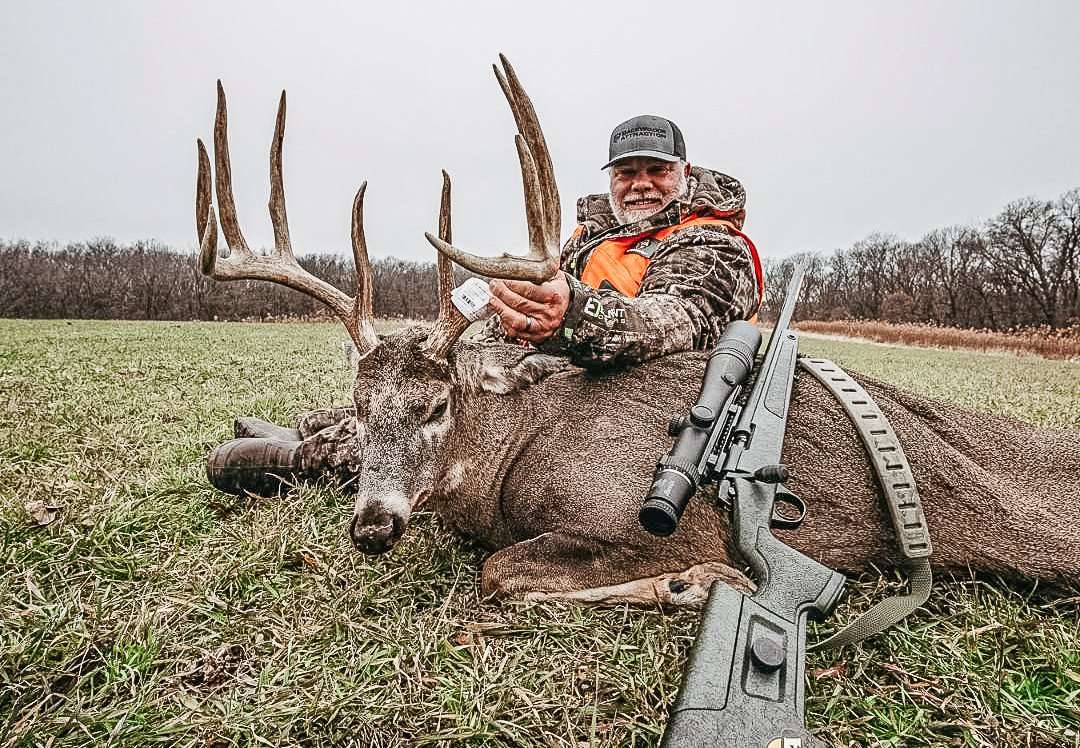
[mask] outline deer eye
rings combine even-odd
[[[443,419],[447,412],[449,400],[447,399],[443,399],[436,404],[432,409],[425,421],[426,424],[434,423]]]

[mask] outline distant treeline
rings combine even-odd
[[[959,226],[936,230],[911,243],[891,235],[875,234],[830,255],[808,254],[768,264],[765,317],[776,313],[791,272],[793,260],[808,256],[810,263],[804,279],[797,316],[802,319],[868,319],[895,322],[927,322],[953,327],[999,330],[1045,326],[1060,328],[1080,322],[1080,189],[1074,189],[1051,201],[1024,199],[1008,204],[999,214],[977,227]]]
[[[1037,326],[1063,327],[1080,321],[1080,188],[1051,201],[1024,199],[1012,203],[981,226],[941,228],[912,243],[877,233],[829,256],[812,252],[798,311],[799,319],[872,319],[899,322],[928,322],[950,326],[996,330]],[[174,251],[152,241],[121,245],[108,238],[64,245],[0,240],[0,317],[235,320],[326,315],[318,301],[267,282],[214,282],[199,273],[194,255]],[[372,263],[376,315],[430,320],[437,315],[437,284],[434,264],[381,257]],[[351,260],[338,255],[312,254],[299,259],[302,267],[352,295],[356,285]],[[792,258],[766,265],[766,320],[776,310],[791,272]],[[458,269],[458,281],[468,276]]]
[[[229,320],[327,316],[326,308],[312,298],[273,283],[249,281],[216,282],[200,274],[196,255],[176,252],[151,240],[122,245],[105,238],[64,245],[0,240],[0,317],[48,318]],[[437,281],[434,263],[422,263],[382,257],[372,261],[375,312],[378,316],[423,319],[437,317]],[[311,254],[298,259],[306,270],[353,295],[356,290],[352,259],[337,255]]]

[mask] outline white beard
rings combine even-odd
[[[635,197],[660,200],[660,208],[628,208],[618,204],[609,192],[609,204],[616,219],[620,225],[635,223],[651,216],[663,210],[674,200],[680,198],[686,194],[688,187],[688,179],[684,168],[680,168],[678,181],[667,194],[656,191],[635,195]]]

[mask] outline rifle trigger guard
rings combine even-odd
[[[770,526],[775,529],[797,529],[802,523],[806,515],[807,507],[804,501],[781,484],[776,493],[770,522]],[[794,517],[780,513],[778,505],[782,503],[795,509],[798,514]]]

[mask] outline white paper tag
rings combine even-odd
[[[470,322],[485,318],[491,313],[488,303],[491,297],[487,282],[479,278],[474,277],[468,279],[461,285],[453,289],[451,293],[452,302],[455,306]]]

